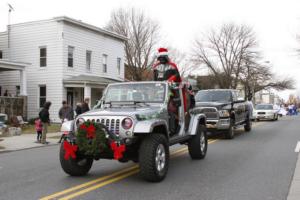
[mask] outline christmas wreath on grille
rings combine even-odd
[[[83,152],[86,156],[97,156],[104,152],[112,151],[114,155],[114,159],[118,160],[122,158],[125,150],[125,145],[121,142],[120,138],[110,132],[103,124],[87,121],[80,125],[76,134],[76,144],[72,144],[65,140],[63,146],[64,144],[65,155],[64,157],[67,161],[70,157],[74,159],[76,158],[76,152],[79,151]]]

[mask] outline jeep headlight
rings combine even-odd
[[[86,121],[82,118],[80,118],[76,120],[76,126],[78,127],[84,123]]]
[[[219,112],[219,116],[222,117],[230,117],[230,114],[228,110],[220,110]]]

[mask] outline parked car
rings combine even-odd
[[[206,124],[206,119],[205,115],[194,110],[190,110],[190,118],[184,111],[183,90],[167,82],[129,82],[109,84],[105,90],[102,98],[94,109],[78,116],[74,121],[63,122],[61,131],[65,133],[64,143],[69,143],[74,145],[78,144],[79,137],[77,133],[83,123],[91,121],[98,123],[106,127],[108,135],[113,135],[121,140],[122,145],[126,144],[126,149],[122,158],[117,160],[121,162],[126,162],[131,160],[139,163],[141,176],[146,180],[156,182],[163,180],[167,174],[169,163],[169,146],[177,144],[187,145],[191,159],[202,159],[206,156],[207,147]],[[74,176],[85,175],[90,169],[94,160],[105,159],[114,159],[113,155],[110,151],[91,156],[87,156],[80,148],[77,153],[77,158],[64,159],[65,152],[64,145],[62,142],[60,153],[60,161],[62,169],[68,174]],[[170,123],[171,116],[169,110],[169,106],[171,99],[175,101],[178,111],[177,130],[172,131]],[[174,99],[175,93],[179,95]]]
[[[4,134],[5,130],[7,127],[8,126],[4,123],[7,121],[7,115],[2,113],[0,113],[0,135]]]
[[[234,136],[234,130],[239,126],[244,126],[245,131],[251,131],[252,125],[251,117],[252,109],[251,105],[242,98],[239,98],[239,91],[231,89],[212,89],[210,90],[202,90],[197,93],[195,97],[196,101],[196,109],[205,114],[207,119],[207,125],[208,131],[213,132],[222,131],[220,132],[225,132],[225,137],[228,139],[232,139]]]
[[[279,108],[272,104],[257,104],[255,108],[255,112],[254,114],[255,118],[257,121],[262,120],[274,120],[272,121],[278,120],[278,116]]]

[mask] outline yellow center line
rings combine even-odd
[[[130,172],[114,178],[108,180],[95,185],[80,191],[69,195],[65,197],[59,199],[62,200],[68,200],[73,198],[84,194],[92,191],[99,188],[114,182],[118,181],[135,174],[139,172],[139,169],[134,169],[136,170],[130,171]]]
[[[47,200],[62,196],[66,194],[70,193],[76,190],[79,190],[83,188],[87,188],[80,191],[84,191],[90,188],[89,186],[93,185],[95,184],[100,185],[99,181],[103,183],[112,180],[121,180],[122,178],[121,179],[117,179],[118,177],[122,177],[128,174],[132,171],[138,170],[139,172],[138,165],[136,164],[132,166],[114,173],[96,179],[79,185],[69,188],[64,190],[42,198],[39,200]],[[186,147],[184,147],[171,152],[171,157],[173,157],[185,154],[188,150],[188,148]],[[215,142],[217,139],[213,140],[209,140],[208,144]],[[77,192],[73,194],[77,194],[79,192]],[[107,183],[108,184],[112,182]],[[109,179],[111,180],[106,180]]]
[[[138,165],[135,165],[130,167],[108,175],[95,179],[95,180],[84,183],[70,188],[53,194],[42,198],[39,200],[47,200],[52,199],[59,196],[66,194],[79,189],[89,186],[104,180],[111,178],[115,176],[117,176],[123,173],[125,173],[129,171],[134,170],[138,168]]]

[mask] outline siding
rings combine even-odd
[[[93,31],[91,31],[69,23],[64,23],[63,30],[64,34],[63,53],[64,57],[63,61],[64,65],[64,79],[70,76],[74,76],[82,74],[86,74],[104,77],[123,80],[124,78],[124,42],[98,33]],[[75,47],[74,54],[74,64],[73,68],[67,67],[68,50],[68,46],[72,46]],[[91,67],[90,71],[86,70],[86,51],[88,50],[92,51]],[[102,57],[103,53],[108,55],[107,66],[107,73],[103,73],[102,64]],[[119,56],[121,59],[121,72],[119,76],[117,69],[117,59]]]
[[[32,65],[26,68],[27,74],[28,109],[28,118],[36,117],[39,111],[38,104],[38,98],[39,94],[38,87],[40,85],[47,85],[47,101],[51,101],[52,105],[50,109],[50,116],[52,120],[57,121],[58,119],[57,113],[61,105],[61,101],[63,96],[62,73],[62,24],[55,21],[48,20],[50,21],[44,21],[33,23],[28,23],[12,25],[10,39],[11,37],[11,46],[10,51],[11,57],[10,61],[16,61],[30,63]],[[39,46],[47,46],[47,67],[43,68],[39,68]],[[17,77],[7,76],[11,80],[16,80]]]

